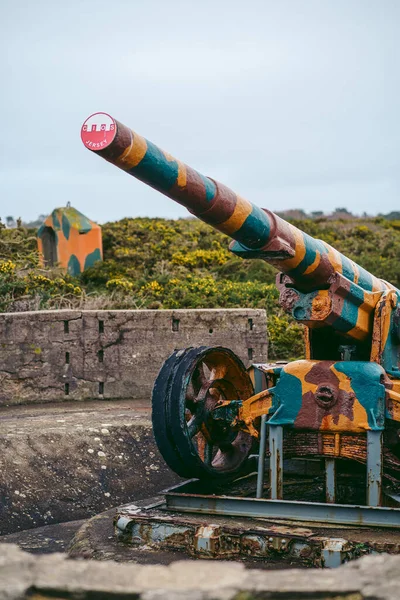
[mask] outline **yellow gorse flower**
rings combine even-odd
[[[106,285],[107,289],[112,290],[117,290],[125,292],[128,292],[132,290],[134,286],[134,284],[130,281],[125,278],[121,277],[117,277],[107,281]]]
[[[10,274],[14,272],[16,268],[16,264],[12,261],[11,260],[7,260],[5,261],[0,261],[0,274]]]

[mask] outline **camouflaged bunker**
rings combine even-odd
[[[102,238],[101,227],[71,206],[56,208],[47,218],[37,232],[38,248],[44,264],[48,266],[53,266],[57,265],[67,270],[70,275],[75,276],[91,266],[97,261],[102,259]]]

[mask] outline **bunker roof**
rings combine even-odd
[[[37,235],[40,236],[45,227],[50,227],[56,231],[62,229],[66,238],[68,239],[70,230],[74,229],[83,234],[95,229],[99,229],[101,227],[76,209],[70,206],[64,207],[54,209],[51,214],[47,217],[42,225],[39,229]]]

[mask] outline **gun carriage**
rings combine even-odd
[[[276,285],[280,292],[280,303],[306,330],[306,358],[286,364],[253,365],[248,371],[234,353],[223,347],[188,348],[174,352],[164,364],[155,383],[153,394],[153,423],[156,442],[167,464],[182,477],[223,480],[237,477],[244,472],[255,441],[260,441],[260,457],[264,456],[268,436],[270,459],[270,499],[283,498],[283,457],[325,458],[326,480],[326,503],[336,501],[335,466],[338,459],[365,465],[365,505],[382,506],[383,487],[393,498],[397,493],[400,476],[400,323],[399,290],[370,273],[323,241],[311,237],[267,209],[261,209],[217,181],[201,174],[104,113],[96,113],[86,121],[82,129],[82,140],[88,149],[187,208],[190,213],[232,238],[229,250],[243,258],[261,258],[278,269]],[[264,460],[259,460],[258,498],[262,495]]]

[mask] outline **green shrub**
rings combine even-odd
[[[141,218],[126,219],[103,225],[103,242],[104,260],[82,273],[78,279],[73,279],[57,269],[40,268],[34,231],[20,227],[10,230],[0,226],[0,311],[14,310],[19,301],[34,300],[38,308],[91,305],[100,308],[228,308],[243,307],[266,308],[268,315],[269,350],[270,359],[292,359],[304,356],[303,329],[278,306],[278,294],[275,284],[276,270],[263,260],[243,260],[228,252],[230,238],[193,218],[173,220]],[[378,218],[329,220],[321,216],[317,219],[304,219],[291,222],[307,233],[332,245],[338,250],[374,274],[400,287],[400,221]]]

